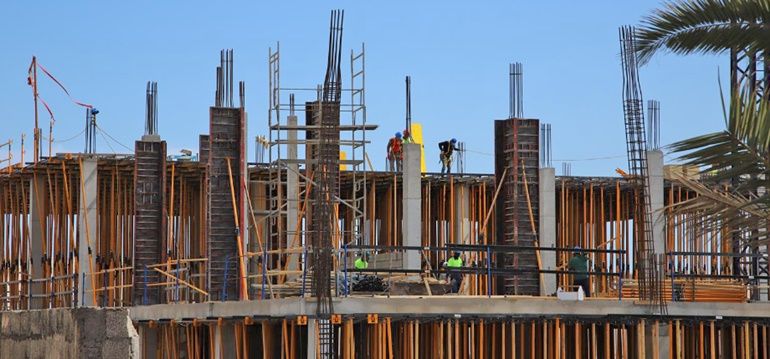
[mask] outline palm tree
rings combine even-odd
[[[673,143],[668,147],[672,152],[680,154],[679,159],[686,165],[698,166],[701,170],[702,176],[696,180],[680,175],[673,178],[699,196],[671,207],[678,214],[695,214],[696,222],[694,227],[705,231],[724,230],[739,234],[745,239],[751,240],[752,245],[757,245],[757,240],[768,241],[764,237],[770,215],[770,125],[770,101],[756,101],[756,93],[748,91],[749,85],[744,83],[744,91],[733,94],[728,112],[725,116],[726,128],[721,131],[698,136]]]
[[[729,106],[725,106],[724,95],[722,100],[726,127],[723,131],[707,134],[676,142],[668,147],[686,164],[698,166],[704,175],[695,180],[680,176],[676,180],[699,195],[672,208],[676,214],[696,214],[700,222],[695,225],[709,231],[716,229],[730,232],[750,241],[752,246],[768,239],[764,236],[770,216],[770,153],[770,101],[759,92],[753,81],[740,81],[736,73],[738,52],[764,56],[764,65],[770,65],[770,0],[684,0],[665,5],[644,19],[637,31],[637,55],[641,63],[645,63],[656,53],[667,51],[678,54],[709,53],[715,54],[730,52],[732,70]]]

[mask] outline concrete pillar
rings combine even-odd
[[[403,245],[408,246],[421,246],[421,190],[420,145],[411,143],[409,144],[404,144],[403,175],[402,186],[403,184]],[[406,269],[421,269],[421,256],[419,251],[411,250],[405,253],[403,257],[403,267]]]
[[[225,322],[220,326],[217,327],[220,332],[221,338],[220,344],[222,345],[222,350],[223,358],[236,358],[237,354],[236,352],[235,329],[234,324]]]
[[[307,331],[307,354],[306,359],[316,359],[317,357],[316,349],[317,343],[318,338],[317,337],[316,327],[317,323],[316,319],[312,319],[308,318],[306,329]]]
[[[665,322],[658,322],[658,337],[656,338],[653,334],[653,328],[656,324],[655,321],[646,323],[645,328],[645,352],[646,358],[654,359],[663,358],[669,358],[671,349],[670,346],[670,340],[669,325]],[[657,342],[658,352],[658,357],[655,356],[654,347],[655,342]]]
[[[298,148],[297,141],[297,130],[291,129],[286,132],[288,132],[287,160],[289,160],[287,176],[287,189],[286,193],[287,205],[287,246],[291,246],[292,242],[295,238],[297,229],[299,200],[298,191],[298,173],[299,167],[297,163],[290,162],[297,159],[297,152]],[[289,255],[287,267],[289,271],[299,270],[298,253]],[[287,126],[297,126],[297,115],[288,115],[287,120]],[[288,280],[296,279],[296,275],[288,275]],[[296,246],[301,246],[301,243],[297,243]]]
[[[93,298],[91,277],[90,273],[83,278],[82,273],[95,271],[95,252],[89,257],[89,251],[92,247],[95,251],[95,245],[97,241],[97,160],[94,158],[84,158],[82,160],[80,185],[83,191],[79,191],[78,234],[79,239],[78,250],[78,255],[80,275],[79,276],[80,284],[78,294],[82,301],[81,306],[97,306]]]
[[[469,220],[470,202],[469,188],[468,184],[454,183],[454,202],[455,206],[454,211],[454,224],[455,241],[458,243],[463,243],[468,240],[470,232],[470,224]]]
[[[226,357],[223,354],[223,345],[222,338],[223,340],[222,326],[216,325],[214,327],[213,350],[214,354],[213,359],[222,359]]]
[[[29,198],[29,207],[30,221],[29,226],[30,234],[29,243],[31,266],[31,273],[32,279],[45,279],[45,267],[51,263],[47,261],[44,263],[43,258],[45,254],[43,247],[43,243],[46,239],[46,227],[45,220],[48,209],[48,203],[49,199],[45,177],[37,176],[30,181]],[[30,309],[43,309],[46,301],[42,298],[30,298]],[[36,295],[45,294],[45,285],[42,283],[36,283],[31,288],[31,294]]]
[[[144,324],[139,326],[138,331],[140,340],[139,341],[140,349],[137,351],[140,359],[152,359],[158,357],[157,353],[158,349],[157,330],[156,328],[150,328],[148,324]]]
[[[556,212],[555,185],[555,169],[551,167],[539,169],[539,198],[540,202],[539,209],[539,245],[542,247],[555,247],[556,243]],[[542,277],[542,282],[540,286],[540,295],[553,295],[556,291],[556,276],[552,274],[544,274]],[[552,251],[541,251],[541,257],[542,269],[556,269],[557,265],[556,260],[556,252]]]
[[[664,200],[663,152],[659,150],[651,150],[647,152],[649,191],[650,189],[650,202],[652,213],[651,221],[652,227],[652,235],[656,254],[662,254],[666,252],[666,240],[665,225]]]

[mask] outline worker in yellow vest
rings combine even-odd
[[[354,267],[356,270],[360,270],[367,269],[368,267],[368,255],[364,254],[358,256],[354,263]]]
[[[447,269],[448,273],[448,278],[451,284],[451,289],[450,293],[458,293],[462,282],[462,274],[457,270],[463,267],[463,260],[460,256],[460,252],[456,251],[452,255],[444,264]]]
[[[409,129],[405,129],[403,132],[403,136],[402,143],[405,144],[409,144],[414,143],[414,141],[410,133]]]

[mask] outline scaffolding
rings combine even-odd
[[[268,275],[261,275],[272,270],[279,270],[277,284],[281,285],[293,279],[302,281],[302,293],[307,294],[310,281],[307,271],[312,270],[308,250],[312,209],[320,205],[312,193],[316,189],[318,172],[311,170],[320,163],[315,156],[320,140],[317,136],[322,127],[317,122],[331,106],[321,105],[324,101],[321,87],[282,87],[280,81],[280,44],[269,50],[269,103],[268,120],[269,130],[267,156],[268,175],[266,180],[256,179],[251,183],[267,185],[268,208],[256,215],[263,215],[269,235],[255,255],[266,259],[261,260],[252,288],[256,288],[257,297],[269,298]],[[341,99],[349,98],[349,102],[338,101],[340,114],[348,114],[349,122],[335,126],[336,142],[334,146],[340,149],[339,168],[329,172],[338,178],[340,168],[352,178],[352,188],[340,188],[339,178],[335,180],[334,188],[329,194],[333,217],[337,228],[333,228],[332,248],[339,253],[339,249],[350,243],[367,244],[368,233],[367,204],[367,179],[365,175],[366,131],[376,129],[376,125],[367,124],[365,97],[365,47],[362,43],[360,51],[350,50],[350,85],[339,89],[342,94]],[[340,205],[353,210],[354,220],[350,228],[341,228],[343,221],[339,219]],[[306,124],[299,124],[296,108],[298,101],[304,101]],[[335,253],[334,270],[340,265],[341,256]],[[258,233],[265,233],[261,228],[255,228]],[[281,99],[289,97],[288,103]]]

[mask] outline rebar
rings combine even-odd
[[[639,223],[637,228],[640,239],[636,241],[637,260],[640,298],[652,305],[657,306],[661,314],[666,312],[666,308],[660,292],[660,280],[655,257],[654,241],[652,236],[652,213],[650,199],[650,186],[648,174],[647,148],[642,94],[638,71],[638,64],[636,56],[635,29],[629,25],[620,28],[619,33],[621,49],[621,62],[623,73],[623,106],[629,170],[631,175],[629,179],[634,185],[640,195],[635,204],[635,213]]]
[[[152,81],[148,81],[147,84],[146,94],[145,129],[145,135],[158,135],[158,113],[157,86],[157,82]]]
[[[509,66],[509,118],[523,118],[523,65],[520,63],[511,63]]]

